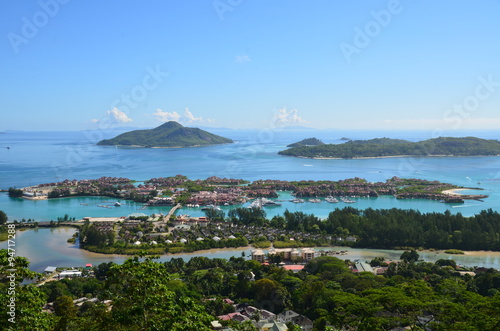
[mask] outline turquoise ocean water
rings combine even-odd
[[[464,157],[398,158],[347,160],[325,160],[296,158],[281,156],[276,153],[291,143],[305,138],[316,137],[327,143],[341,143],[340,137],[355,139],[369,139],[379,137],[399,138],[415,141],[432,138],[431,132],[387,132],[302,130],[296,131],[269,130],[212,130],[210,131],[233,139],[237,143],[225,145],[192,148],[154,149],[103,147],[94,145],[99,139],[112,137],[120,132],[7,132],[0,135],[0,188],[20,187],[69,179],[91,179],[103,176],[125,177],[138,180],[182,174],[194,179],[212,176],[242,178],[247,180],[266,179],[297,180],[336,180],[357,177],[365,178],[370,181],[384,181],[392,176],[437,180],[467,187],[484,189],[480,192],[490,196],[483,201],[468,201],[464,204],[448,204],[424,200],[397,200],[389,195],[376,198],[356,198],[356,203],[349,205],[356,208],[400,208],[415,209],[425,212],[443,212],[447,210],[469,216],[489,208],[500,211],[500,157]],[[125,216],[134,212],[154,213],[159,212],[167,213],[170,207],[158,207],[141,210],[142,205],[129,201],[122,201],[122,207],[103,208],[97,205],[111,204],[115,201],[105,197],[83,197],[36,201],[9,198],[6,193],[0,193],[0,209],[6,212],[10,219],[30,218],[45,221],[57,218],[66,214],[78,218],[87,216],[98,217]],[[345,207],[344,203],[332,204],[325,202],[295,204],[287,200],[291,198],[289,192],[280,192],[283,206],[265,208],[268,217],[283,213],[285,209],[310,213],[325,218],[332,209]],[[44,256],[58,256],[51,231],[41,230],[37,232],[27,231],[19,237],[29,237],[31,242],[36,236],[40,254]],[[454,132],[444,136],[475,136],[488,139],[500,139],[499,132]],[[25,251],[32,262],[46,264],[52,260],[38,258],[31,247]],[[200,209],[184,208],[177,212],[195,216],[204,215]],[[82,254],[77,248],[66,247],[61,256]],[[79,266],[89,257],[85,255],[70,261]],[[108,256],[99,257],[97,261],[116,259]],[[226,211],[232,207],[221,207]],[[20,242],[21,247],[29,246]]]
[[[349,160],[323,160],[286,157],[276,154],[290,143],[309,137],[314,136],[328,143],[341,143],[340,138],[344,136],[354,139],[368,139],[376,137],[402,138],[414,141],[431,138],[428,132],[396,132],[286,131],[278,132],[270,130],[220,130],[213,132],[234,139],[236,144],[192,148],[160,149],[121,148],[95,146],[96,139],[115,136],[118,132],[107,132],[103,134],[96,132],[8,132],[0,135],[0,188],[20,187],[69,179],[91,179],[103,176],[125,177],[137,180],[182,174],[194,179],[212,176],[242,178],[247,180],[266,179],[299,180],[336,180],[357,177],[365,178],[370,181],[383,181],[394,176],[437,180],[467,187],[478,187],[484,189],[483,193],[491,196],[482,202],[472,201],[457,205],[424,200],[397,200],[392,197],[360,198],[352,206],[358,208],[413,208],[424,212],[449,210],[453,213],[459,212],[468,216],[487,208],[500,209],[500,157],[468,157],[396,158]],[[59,199],[47,201],[32,201],[10,198],[4,193],[0,193],[0,210],[4,210],[12,219],[30,218],[40,220],[50,220],[66,214],[79,218],[86,216],[124,216],[137,211],[141,206],[131,202],[121,201],[124,206],[117,208],[103,208],[98,206],[111,199],[102,197]],[[324,217],[333,209],[346,204],[312,203],[296,204],[283,201],[283,207],[266,208],[267,215],[272,216],[283,212],[285,208],[302,211]],[[457,136],[473,135],[490,139],[499,139],[497,132],[464,132],[453,134]],[[202,215],[201,210],[186,209],[178,211],[194,216]],[[149,213],[169,211],[167,207],[149,209],[143,212]],[[282,199],[287,200],[291,197],[284,191]]]

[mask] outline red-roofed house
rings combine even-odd
[[[287,270],[290,270],[294,272],[299,272],[297,271],[303,270],[304,266],[305,265],[283,265],[282,267]]]

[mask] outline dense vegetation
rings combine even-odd
[[[230,139],[215,135],[197,128],[191,128],[185,127],[175,121],[170,121],[156,128],[148,130],[137,130],[128,132],[121,134],[114,138],[99,141],[97,145],[113,145],[130,146],[153,147],[188,147],[218,144],[230,143],[234,142]]]
[[[380,138],[369,140],[359,140],[351,141],[341,144],[326,144],[318,146],[304,146],[291,148],[278,153],[282,155],[301,157],[311,157],[338,158],[379,157],[398,156],[402,155],[409,156],[418,156],[422,157],[429,156],[495,156],[500,155],[500,141],[496,140],[487,140],[474,137],[455,138],[453,137],[441,137],[417,142],[411,142],[404,140],[384,138]]]
[[[414,330],[498,330],[500,326],[500,272],[493,269],[476,269],[474,274],[460,274],[454,260],[440,260],[435,263],[422,262],[415,251],[403,253],[400,264],[393,263],[386,265],[383,259],[373,259],[372,264],[382,264],[388,267],[384,276],[366,272],[354,273],[350,271],[350,263],[333,257],[319,257],[306,264],[304,270],[294,273],[275,264],[263,265],[257,262],[233,257],[229,260],[194,257],[188,261],[179,258],[162,263],[149,259],[141,261],[137,258],[127,260],[123,265],[104,263],[94,268],[94,276],[50,282],[40,287],[19,284],[23,277],[33,278],[39,276],[27,269],[28,261],[19,257],[15,259],[18,273],[16,289],[15,326],[7,320],[7,305],[0,306],[0,327],[5,330],[13,326],[19,330],[199,330],[210,330],[210,323],[216,316],[233,312],[235,308],[221,300],[228,297],[238,303],[246,303],[278,314],[285,309],[292,309],[314,321],[314,331],[333,330],[387,330],[398,327],[408,327]],[[0,253],[0,300],[8,303],[7,252],[3,249]],[[248,323],[222,322],[236,330],[257,330]],[[87,302],[79,307],[74,305],[72,300],[83,297],[97,298],[99,302]],[[48,302],[53,302],[54,313],[42,312],[41,307]]]
[[[7,215],[4,211],[0,210],[0,225],[2,225],[6,223],[7,223],[8,218]]]
[[[209,230],[212,234],[211,236],[203,235],[199,229],[191,229],[184,231],[174,230],[170,233],[154,233],[157,235],[151,236],[155,231],[154,225],[146,217],[134,226],[125,227],[118,223],[113,226],[103,228],[94,223],[87,221],[80,228],[78,234],[80,248],[95,252],[109,254],[119,254],[136,255],[142,253],[152,255],[158,255],[168,253],[194,252],[199,250],[229,248],[246,247],[249,243],[247,239],[240,234],[235,237],[213,239],[217,234],[222,236],[222,231],[218,230],[215,226],[211,226]],[[185,242],[179,242],[180,237],[188,240]],[[204,238],[199,241],[200,235]]]
[[[299,246],[301,241],[316,240],[316,244],[339,244],[338,237],[354,236],[358,239],[353,245],[357,247],[392,248],[399,248],[404,247],[446,249],[451,248],[465,250],[491,250],[500,251],[500,213],[489,209],[470,217],[464,217],[461,213],[451,214],[448,210],[444,213],[423,213],[414,210],[390,209],[377,210],[369,208],[365,210],[361,210],[349,207],[332,211],[327,218],[323,220],[311,214],[287,211],[281,216],[276,216],[269,220],[247,209],[238,208],[230,212],[230,221],[242,225],[259,227],[265,236],[265,228],[285,230],[297,234],[296,241]],[[275,241],[280,239],[277,235],[266,239]]]
[[[287,145],[287,147],[291,147],[308,146],[314,146],[323,145],[324,143],[320,140],[316,138],[307,138],[298,142]]]
[[[189,252],[211,248],[244,247],[251,244],[258,248],[266,248],[273,244],[275,248],[292,247],[306,247],[343,245],[364,248],[376,248],[399,249],[410,248],[472,250],[489,250],[500,251],[500,214],[490,209],[470,217],[465,217],[459,213],[454,215],[447,211],[443,213],[423,213],[413,210],[392,209],[378,210],[370,208],[363,210],[348,207],[332,211],[326,219],[321,219],[312,214],[307,214],[299,211],[293,212],[286,210],[283,215],[278,215],[268,219],[263,209],[251,208],[237,208],[230,210],[227,218],[222,211],[219,222],[202,227],[192,226],[187,229],[174,229],[170,232],[156,233],[152,221],[143,221],[132,227],[127,227],[103,229],[87,222],[80,230],[80,246],[85,249],[103,253],[136,254],[143,252],[154,254]],[[119,238],[114,236],[118,228]],[[227,225],[221,228],[221,224]]]
[[[452,215],[448,210],[444,213],[423,213],[413,210],[403,210],[399,209],[381,210],[367,209],[363,211],[348,207],[343,209],[338,209],[332,212],[326,220],[319,222],[319,228],[330,233],[339,233],[342,229],[359,238],[356,247],[382,247],[386,248],[407,247],[420,247],[442,249],[451,248],[465,250],[500,250],[500,214],[489,209],[471,217],[465,217],[460,214]]]
[[[8,220],[8,216],[7,215],[4,211],[0,210],[0,242],[8,239],[8,229],[6,224]]]
[[[9,198],[10,197],[22,197],[23,195],[23,191],[21,189],[17,189],[12,187],[10,187],[8,191]]]

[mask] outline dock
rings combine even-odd
[[[182,204],[178,203],[179,204],[175,205],[163,219],[163,221],[161,221],[153,222],[156,229],[160,224],[167,224],[167,223],[170,218],[175,212],[178,209],[182,207]]]

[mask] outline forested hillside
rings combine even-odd
[[[230,143],[234,142],[230,139],[219,136],[197,128],[191,128],[185,127],[174,121],[169,121],[156,128],[148,130],[137,130],[128,132],[121,134],[114,138],[99,141],[96,145],[111,145],[126,146],[149,147],[188,147]]]
[[[313,321],[314,331],[335,330],[390,330],[398,327],[418,330],[498,330],[500,326],[500,272],[492,269],[477,269],[473,271],[459,268],[453,260],[439,260],[435,263],[421,262],[416,251],[406,251],[401,256],[401,262],[387,264],[383,259],[375,258],[369,263],[373,266],[382,266],[386,271],[384,276],[366,272],[357,272],[351,263],[329,256],[318,257],[306,264],[303,270],[295,273],[273,263],[266,265],[241,257],[228,260],[194,257],[188,261],[176,258],[164,263],[136,258],[127,260],[123,265],[116,265],[111,262],[98,265],[85,277],[50,282],[40,287],[19,284],[23,278],[40,276],[27,270],[27,261],[16,257],[16,306],[11,312],[15,323],[8,321],[7,304],[1,306],[0,327],[4,330],[140,330],[191,331],[212,330],[211,322],[217,320],[217,316],[234,312],[236,308],[250,305],[277,314],[287,309],[292,310]],[[252,322],[263,318],[258,310],[247,322],[231,321],[219,321],[224,326],[236,330],[257,331]],[[7,251],[2,249],[0,261],[3,272],[0,281],[0,300],[9,302],[8,289],[10,281],[5,275]],[[72,300],[86,298],[92,300],[76,305]],[[288,330],[301,330],[293,323],[287,323]],[[234,301],[235,305],[229,304],[228,300]]]
[[[397,139],[381,138],[369,140],[355,140],[346,142],[342,144],[327,144],[316,146],[303,146],[295,147],[279,152],[282,155],[313,158],[340,158],[347,159],[351,158],[370,157],[409,156],[495,156],[500,155],[500,141],[496,140],[489,140],[472,137],[459,138],[449,137],[442,137],[438,138],[417,142],[411,142]]]

